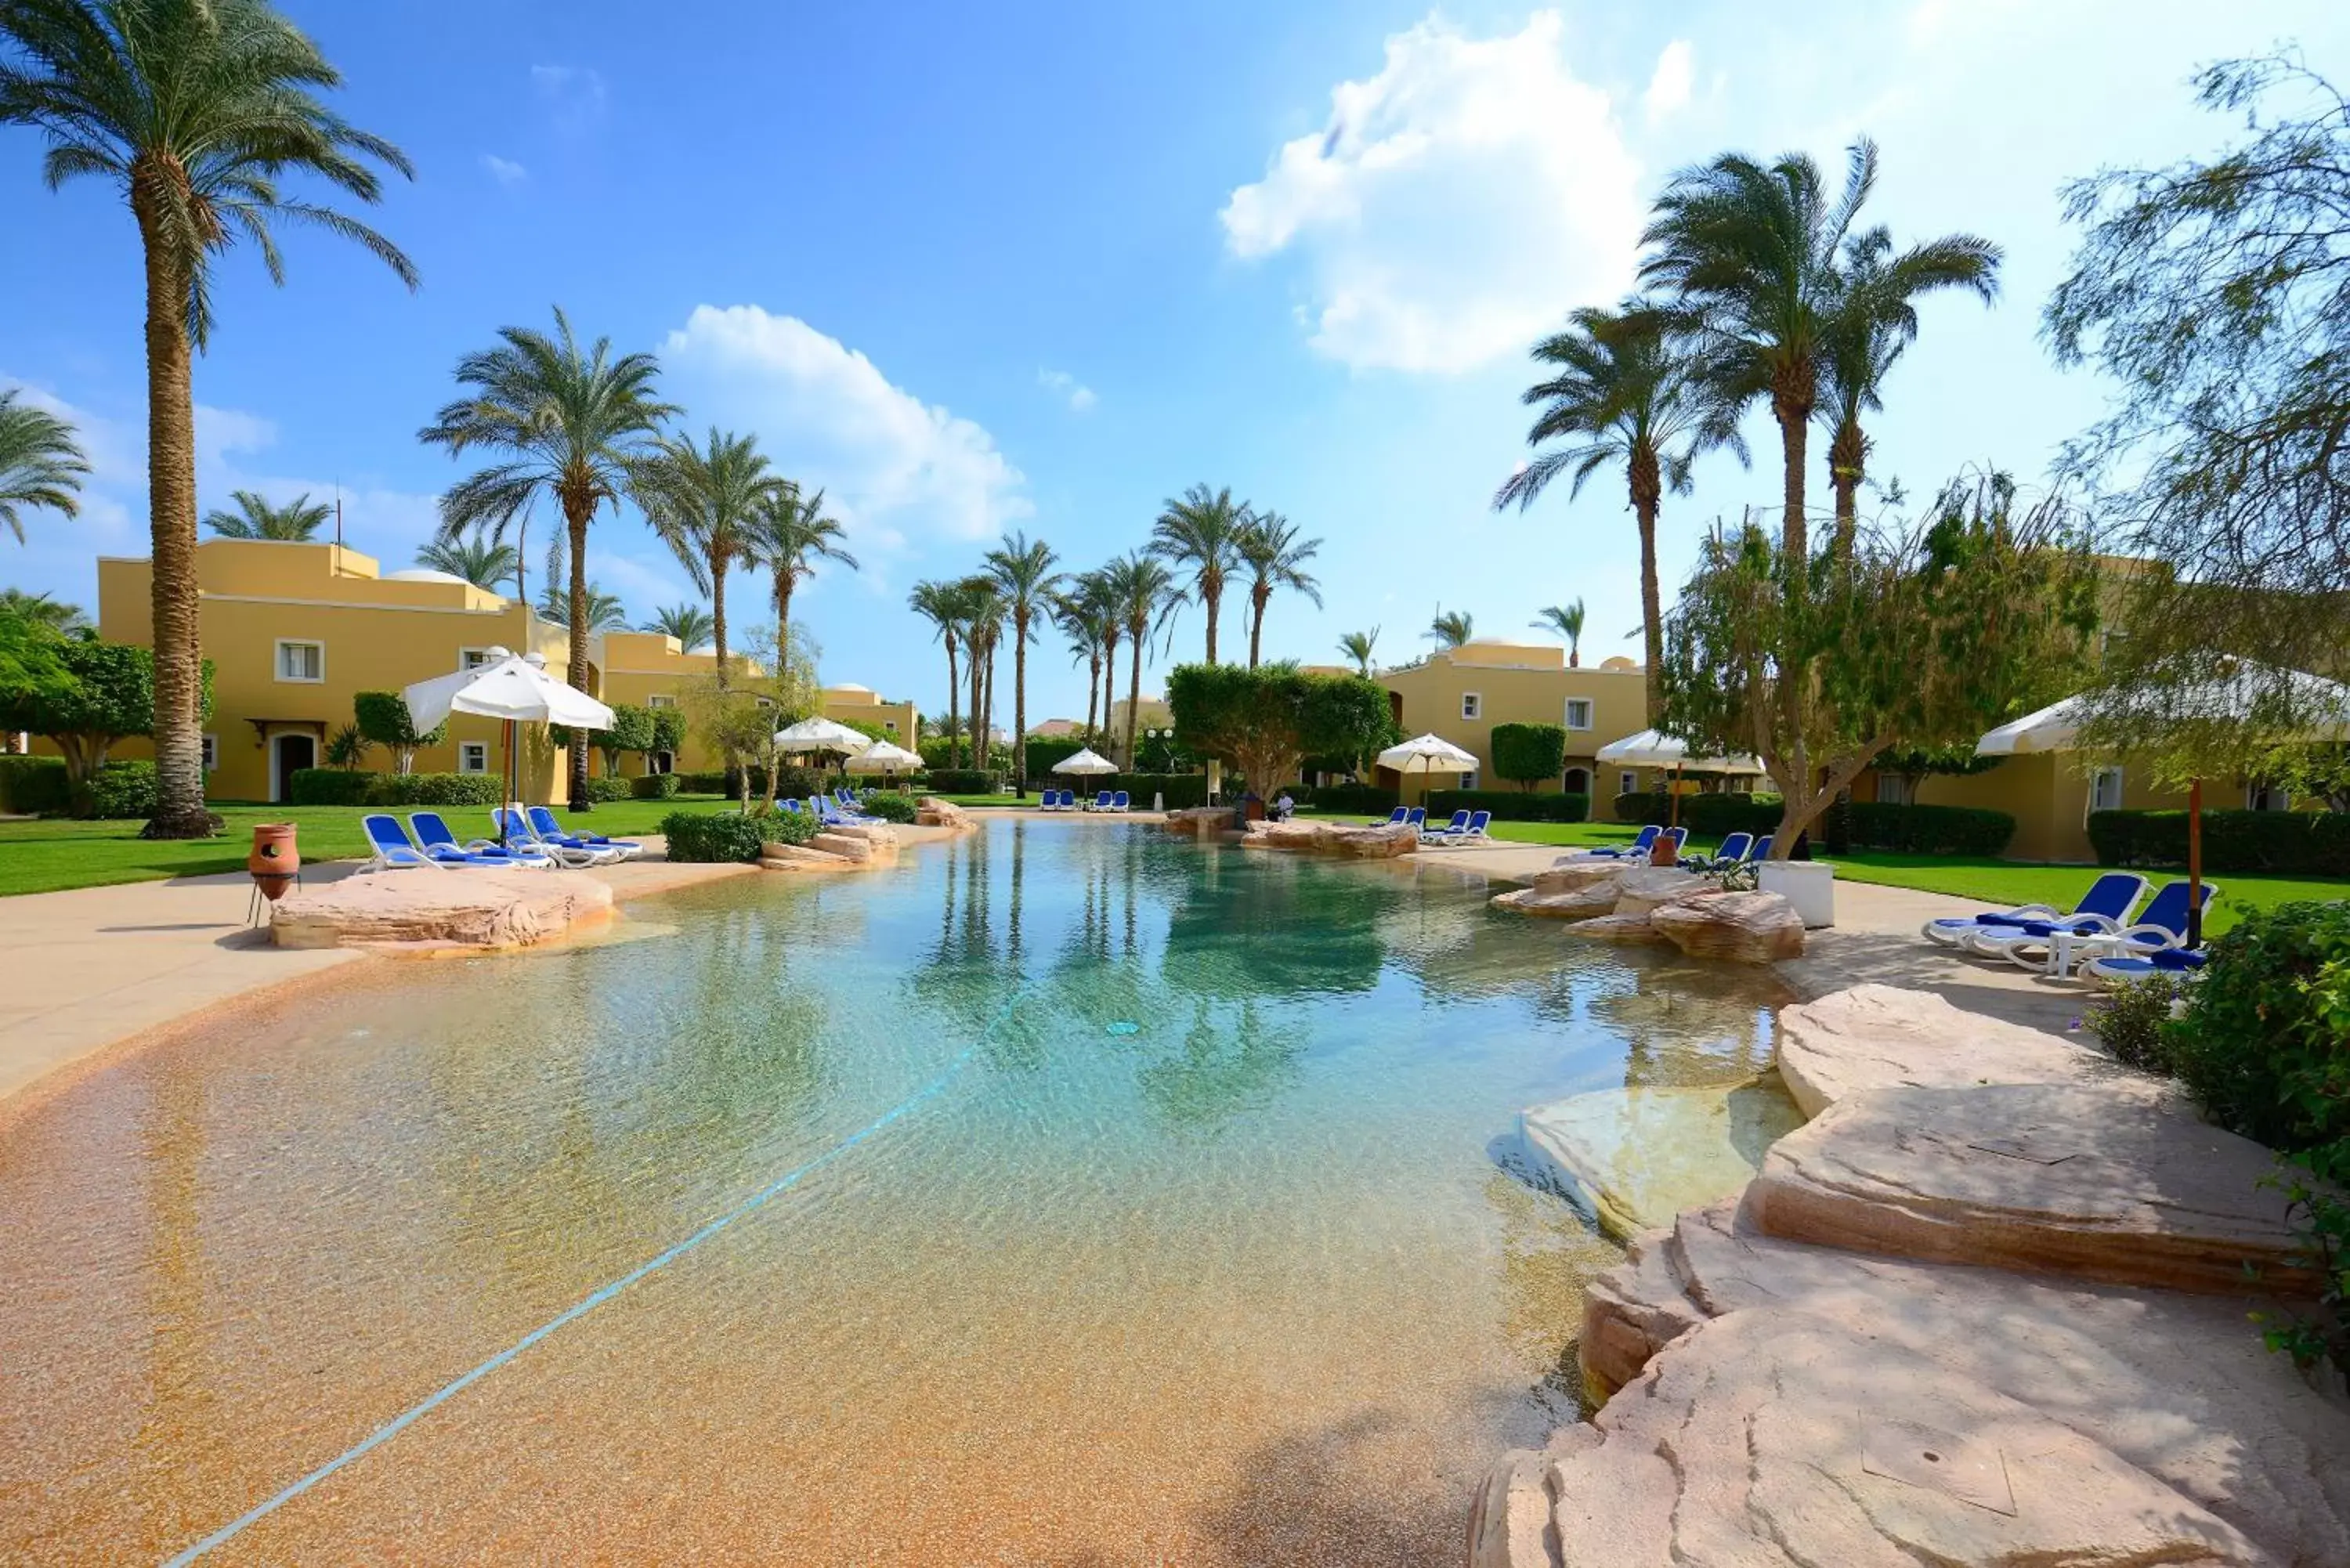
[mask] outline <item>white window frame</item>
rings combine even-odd
[[[1463,772],[1460,776],[1459,789],[1465,791],[1476,791],[1480,786],[1480,773],[1478,769],[1472,768]]]
[[[649,774],[665,774],[676,772],[674,753],[664,751],[655,751],[646,753],[646,770]]]
[[[219,764],[219,738],[217,733],[206,732],[202,735],[202,769],[207,773],[217,771]]]
[[[477,741],[459,742],[457,771],[461,774],[485,774],[489,772],[489,742]]]
[[[2120,765],[2105,765],[2095,768],[2091,773],[2085,811],[2090,814],[2101,810],[2121,809],[2125,797],[2125,772]],[[2099,804],[2102,788],[2109,778],[2112,789],[2112,805],[2103,805]]]
[[[488,649],[484,647],[463,647],[458,650],[457,670],[461,672],[486,665],[491,662]]]
[[[2290,791],[2279,786],[2247,781],[2244,791],[2245,810],[2291,811],[2292,807],[2292,796]],[[2260,804],[2263,796],[2273,795],[2278,803],[2271,807]]]
[[[1638,793],[1639,785],[1639,775],[1637,770],[1627,770],[1619,771],[1617,794]]]
[[[1461,697],[1461,719],[1465,722],[1482,722],[1482,706],[1481,691],[1464,691]]]
[[[673,694],[655,693],[647,697],[645,705],[650,710],[659,710],[674,709],[678,706],[678,700]]]
[[[326,645],[323,640],[315,639],[277,639],[274,645],[274,674],[278,683],[323,684],[326,680]],[[313,676],[296,676],[287,673],[286,650],[294,648],[308,648],[316,650],[317,672]]]
[[[1594,723],[1594,702],[1592,699],[1570,697],[1565,699],[1564,710],[1565,727],[1570,731],[1591,731]],[[1579,707],[1583,712],[1582,722],[1576,722],[1575,712]]]
[[[1908,805],[1916,804],[1916,782],[1910,775],[1897,774],[1880,774],[1877,782],[1877,799],[1881,804]]]

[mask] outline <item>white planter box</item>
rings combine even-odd
[[[1787,898],[1808,929],[1833,927],[1835,920],[1834,866],[1817,861],[1766,861],[1758,867],[1758,885],[1762,890],[1777,893]]]

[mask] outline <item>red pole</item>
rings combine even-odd
[[[2202,888],[2200,817],[2202,807],[2202,785],[2200,778],[2189,781],[2188,867],[2189,885],[2189,909],[2187,917],[2186,936],[2189,948],[2199,947],[2202,940]]]

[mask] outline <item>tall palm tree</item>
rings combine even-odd
[[[1835,503],[1835,547],[1839,557],[1849,556],[1856,531],[1857,498],[1871,442],[1862,428],[1863,413],[1883,410],[1881,389],[1894,364],[1917,337],[1916,298],[1942,288],[1965,288],[1990,305],[1997,296],[2000,252],[1987,242],[1955,235],[1895,257],[1890,234],[1881,226],[1850,237],[1844,247],[1841,296],[1826,327],[1823,364],[1824,421],[1830,432],[1828,465]]]
[[[0,588],[0,615],[43,625],[61,632],[78,631],[89,624],[86,615],[79,606],[55,599],[46,593],[28,593],[15,587]]]
[[[1091,746],[1097,742],[1096,721],[1101,691],[1107,616],[1103,607],[1102,579],[1098,572],[1079,574],[1066,580],[1069,586],[1051,596],[1052,618],[1070,644],[1074,663],[1082,659],[1088,666],[1088,703],[1084,732],[1085,744]]]
[[[946,731],[950,767],[959,765],[957,751],[959,729],[959,693],[958,654],[963,624],[958,585],[932,580],[919,581],[909,594],[909,607],[933,624],[936,637],[944,646],[949,675],[949,711]]]
[[[788,634],[792,597],[798,583],[813,574],[817,559],[830,559],[854,571],[859,569],[858,560],[840,545],[845,534],[842,524],[824,513],[825,492],[803,494],[796,486],[788,483],[761,503],[754,512],[750,535],[750,559],[766,566],[773,575],[775,605],[778,618],[779,638]]]
[[[1164,561],[1147,552],[1138,552],[1111,564],[1106,572],[1117,617],[1129,645],[1129,701],[1126,741],[1127,771],[1135,771],[1140,672],[1150,638],[1187,599]]]
[[[1154,524],[1149,553],[1193,573],[1192,594],[1204,607],[1206,618],[1205,659],[1211,665],[1216,663],[1221,597],[1227,576],[1238,564],[1237,541],[1249,512],[1245,504],[1235,502],[1229,488],[1211,493],[1204,483],[1192,485],[1181,497],[1168,500]]]
[[[254,491],[237,490],[231,493],[236,511],[216,508],[204,514],[202,524],[220,538],[286,542],[310,542],[332,514],[332,507],[327,503],[314,503],[307,492],[286,504],[276,504]]]
[[[518,580],[522,556],[517,547],[499,542],[478,528],[466,535],[432,541],[421,547],[414,557],[417,566],[459,576],[479,587],[494,591],[510,577]]]
[[[0,391],[0,522],[21,545],[26,538],[19,509],[49,508],[70,517],[78,514],[81,482],[91,470],[75,441],[71,426],[45,410],[18,401],[18,391]]]
[[[1568,668],[1579,667],[1579,642],[1585,628],[1586,616],[1584,599],[1578,597],[1569,605],[1547,607],[1542,609],[1531,624],[1534,628],[1551,630],[1567,641],[1569,654]]]
[[[1342,635],[1337,645],[1343,655],[1355,662],[1360,675],[1367,679],[1372,674],[1374,649],[1381,628],[1375,627],[1368,632],[1349,632]]]
[[[371,161],[410,177],[411,164],[390,142],[351,126],[313,95],[340,86],[339,75],[305,35],[262,0],[0,0],[0,122],[29,125],[46,135],[45,180],[53,189],[78,176],[97,176],[126,199],[140,237],[144,262],[151,598],[158,809],[144,831],[155,838],[207,837],[214,831],[203,797],[199,589],[193,565],[198,517],[191,355],[207,346],[213,325],[212,262],[240,237],[251,241],[274,283],[285,276],[272,221],[310,224],[364,246],[413,289],[418,275],[406,256],[380,234],[340,210],[281,195],[277,182],[286,173],[314,175],[364,204],[380,201],[382,185]]]
[[[1473,626],[1472,618],[1469,611],[1439,612],[1432,619],[1429,628],[1422,635],[1436,641],[1442,649],[1457,649],[1471,638]]]
[[[772,472],[753,434],[722,433],[713,425],[703,446],[697,448],[690,435],[659,438],[630,477],[649,524],[685,568],[697,589],[708,595],[717,684],[726,686],[729,677],[724,583],[733,564],[754,560],[761,511],[783,497],[788,483]]]
[[[555,337],[519,327],[502,327],[499,347],[467,354],[458,363],[454,379],[470,392],[444,406],[419,440],[447,448],[453,458],[478,446],[512,455],[456,483],[440,500],[442,538],[486,524],[496,538],[542,493],[554,497],[565,518],[569,562],[569,602],[563,619],[570,630],[567,683],[584,691],[588,683],[589,611],[587,548],[588,525],[607,504],[617,512],[636,464],[662,423],[677,410],[654,396],[658,362],[648,353],[611,357],[608,338],[583,350],[561,308],[556,308]],[[569,809],[588,810],[588,731],[575,731],[569,751]]]
[[[993,664],[1007,606],[993,578],[983,574],[963,578],[956,585],[956,602],[962,618],[975,766],[983,770],[989,766],[993,724],[992,705]]]
[[[1271,597],[1277,587],[1287,587],[1304,594],[1319,608],[1323,605],[1317,581],[1303,570],[1305,563],[1317,555],[1321,540],[1299,540],[1296,528],[1279,514],[1248,512],[1234,541],[1235,554],[1251,570],[1249,653],[1250,669],[1260,667],[1262,624]]]
[[[1025,658],[1034,623],[1040,611],[1050,614],[1060,575],[1053,570],[1057,556],[1045,542],[1028,540],[1024,533],[1004,535],[999,547],[985,556],[985,565],[1009,610],[1014,646],[1014,742],[1017,794],[1024,798],[1028,788],[1025,711]]]
[[[1643,635],[1648,702],[1655,709],[1662,655],[1661,605],[1656,550],[1662,496],[1689,493],[1694,457],[1710,448],[1727,447],[1745,462],[1747,452],[1737,431],[1738,400],[1722,394],[1669,331],[1664,315],[1635,302],[1617,312],[1590,307],[1575,312],[1569,329],[1539,341],[1533,357],[1555,372],[1523,393],[1522,401],[1544,410],[1527,435],[1530,447],[1562,439],[1574,443],[1540,453],[1503,484],[1493,499],[1494,508],[1527,508],[1560,472],[1571,471],[1570,496],[1576,495],[1592,474],[1613,462],[1623,464],[1628,501],[1638,531]]]
[[[712,616],[699,605],[687,602],[659,608],[654,615],[639,626],[639,630],[664,634],[676,639],[683,650],[691,651],[713,641],[714,627]]]

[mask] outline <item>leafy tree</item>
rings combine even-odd
[[[1277,514],[1249,512],[1235,539],[1235,552],[1250,570],[1250,664],[1253,669],[1260,663],[1262,628],[1266,608],[1274,591],[1284,587],[1305,595],[1317,608],[1323,605],[1317,580],[1304,571],[1305,564],[1319,553],[1320,539],[1299,540],[1296,528]]]
[[[440,500],[442,538],[486,524],[497,539],[540,495],[552,496],[564,516],[569,565],[568,602],[557,622],[569,629],[568,684],[584,691],[588,683],[588,639],[594,631],[626,624],[606,620],[591,607],[587,562],[588,524],[606,505],[618,510],[636,465],[664,420],[678,411],[653,393],[659,365],[650,354],[611,355],[608,338],[583,348],[559,307],[554,337],[518,326],[500,328],[500,346],[461,358],[454,377],[466,394],[444,406],[419,438],[459,456],[477,448],[505,453],[506,459],[457,482]],[[587,746],[583,736],[570,747],[569,808],[588,810]]]
[[[750,560],[764,564],[772,574],[774,602],[780,626],[789,629],[791,601],[798,583],[812,575],[819,559],[828,559],[855,571],[860,569],[855,557],[841,545],[846,534],[840,523],[824,514],[825,492],[804,496],[795,486],[786,485],[765,497],[755,509],[748,535]]]
[[[1238,564],[1238,539],[1250,511],[1234,500],[1229,487],[1213,492],[1201,483],[1192,486],[1180,498],[1169,498],[1153,527],[1149,554],[1194,574],[1193,589],[1206,615],[1206,662],[1216,663],[1221,599],[1227,577]]]
[[[1437,614],[1423,636],[1436,641],[1440,648],[1448,649],[1457,649],[1471,639],[1473,630],[1473,618],[1468,611],[1454,611]]]
[[[729,673],[725,601],[725,578],[732,565],[754,561],[758,555],[760,521],[766,508],[791,500],[790,483],[769,471],[768,459],[757,450],[755,435],[720,432],[713,425],[702,449],[688,436],[660,438],[634,471],[634,487],[650,524],[686,569],[697,589],[708,595],[717,678],[723,683]]]
[[[1498,776],[1520,783],[1522,789],[1530,793],[1537,783],[1563,776],[1568,732],[1560,725],[1508,722],[1495,725],[1492,732],[1493,771]]]
[[[421,547],[415,557],[416,566],[453,575],[484,590],[498,591],[506,579],[514,578],[519,587],[522,561],[519,549],[495,540],[479,527],[466,534],[435,540]]]
[[[231,494],[237,506],[234,512],[216,508],[203,515],[203,524],[221,538],[290,542],[310,542],[332,514],[332,508],[326,503],[314,503],[307,493],[281,505],[251,490],[235,490]]]
[[[1568,642],[1568,667],[1579,668],[1579,641],[1586,622],[1586,604],[1579,597],[1571,605],[1545,607],[1531,624],[1534,628],[1551,630]],[[1660,656],[1660,629],[1651,623],[1648,634],[1650,640],[1649,653],[1650,684],[1653,689],[1655,670]],[[1652,542],[1644,541],[1644,576],[1652,576],[1653,560]],[[1644,598],[1653,588],[1652,580],[1643,580]]]
[[[779,633],[764,629],[753,644],[760,649],[757,659],[731,680],[722,684],[712,676],[690,680],[682,696],[682,709],[691,728],[736,775],[741,806],[745,815],[755,814],[751,796],[751,770],[764,771],[766,793],[756,813],[772,813],[786,757],[775,746],[775,733],[820,711],[821,689],[817,672],[818,649],[804,629],[794,628]]]
[[[26,540],[20,509],[48,508],[70,517],[78,514],[78,493],[90,468],[75,441],[71,426],[46,410],[20,401],[18,390],[0,390],[0,522],[21,545]]]
[[[404,775],[413,773],[416,749],[442,744],[448,737],[446,722],[427,730],[418,730],[401,692],[376,691],[354,694],[354,716],[359,732],[370,743],[383,746],[393,754],[395,773]]]
[[[355,722],[339,726],[328,740],[324,755],[328,765],[348,771],[356,771],[364,766],[374,743]]]
[[[1239,771],[1254,789],[1267,790],[1296,778],[1306,754],[1353,755],[1376,746],[1392,722],[1386,691],[1367,678],[1308,674],[1285,660],[1248,670],[1235,666],[1182,665],[1170,672],[1166,691],[1180,745],[1188,752],[1218,758]]]
[[[621,754],[631,752],[641,753],[662,748],[656,745],[657,733],[653,710],[643,706],[625,703],[611,705],[615,722],[605,730],[584,732],[589,744],[602,754],[605,778],[619,776]],[[568,726],[549,726],[563,732],[556,739],[561,744],[569,744],[570,732]]]
[[[272,221],[303,223],[359,244],[413,289],[416,270],[390,241],[342,211],[281,194],[277,181],[287,172],[315,176],[364,203],[380,202],[382,187],[370,161],[411,176],[409,161],[390,142],[351,126],[313,95],[340,86],[339,75],[302,32],[263,0],[0,0],[0,122],[35,127],[48,141],[42,171],[51,188],[88,175],[110,184],[134,217],[144,258],[157,807],[145,832],[153,838],[209,837],[215,829],[204,802],[194,433],[191,354],[208,346],[214,323],[212,262],[239,238],[250,241],[275,283],[285,275]]]
[[[0,601],[0,704],[26,704],[60,701],[71,691],[73,678],[62,657],[65,628],[23,610],[15,603]]]
[[[86,613],[78,606],[55,599],[46,593],[27,593],[16,587],[0,588],[0,616],[12,616],[62,632],[73,632],[88,628],[89,624]]]
[[[1786,858],[1798,836],[1873,760],[1891,749],[1958,745],[2072,689],[2081,678],[2095,621],[2095,575],[2083,534],[2064,506],[2051,500],[2019,511],[2012,483],[1996,479],[1947,487],[1922,524],[1896,535],[1864,529],[1848,556],[1828,545],[1802,570],[1790,571],[1780,545],[1752,521],[1710,537],[1667,625],[1659,728],[1709,749],[1757,753],[1784,802],[1773,854]],[[1792,670],[1813,688],[1804,704],[1784,701],[1777,685]]]
[[[1129,769],[1135,761],[1139,703],[1140,671],[1150,637],[1166,625],[1186,598],[1163,562],[1147,553],[1138,552],[1110,565],[1106,576],[1111,604],[1130,649],[1128,711],[1125,748]]]
[[[1008,609],[1014,634],[1014,726],[1018,794],[1026,795],[1029,775],[1025,709],[1026,651],[1038,613],[1050,614],[1060,575],[1053,570],[1057,556],[1045,541],[1029,542],[1024,534],[1004,535],[1001,545],[985,556],[987,569]]]
[[[714,628],[712,616],[700,606],[689,602],[660,608],[638,628],[643,631],[665,634],[676,639],[681,649],[689,652],[713,642]]]
[[[1694,459],[1708,449],[1728,448],[1745,462],[1746,449],[1737,431],[1738,407],[1706,374],[1685,343],[1668,332],[1666,317],[1636,302],[1620,311],[1588,308],[1575,312],[1569,330],[1543,339],[1533,356],[1556,373],[1525,390],[1521,401],[1544,410],[1527,436],[1531,447],[1563,439],[1575,443],[1540,453],[1504,483],[1492,500],[1496,511],[1514,504],[1523,512],[1559,473],[1571,471],[1570,497],[1601,467],[1621,462],[1639,536],[1641,603],[1649,704],[1656,703],[1655,671],[1660,659],[1662,612],[1657,569],[1657,529],[1663,495],[1689,493]],[[1580,621],[1574,634],[1558,628],[1579,650]]]
[[[1338,647],[1343,655],[1356,663],[1359,674],[1367,678],[1372,674],[1374,652],[1380,628],[1376,627],[1368,632],[1348,632],[1340,638]]]
[[[89,631],[68,636],[9,617],[15,628],[19,673],[12,678],[0,667],[0,729],[29,732],[47,738],[59,748],[77,800],[83,800],[114,742],[127,736],[152,735],[156,714],[154,658],[149,649],[105,641]],[[212,667],[208,660],[200,669],[198,722],[210,712]]]

